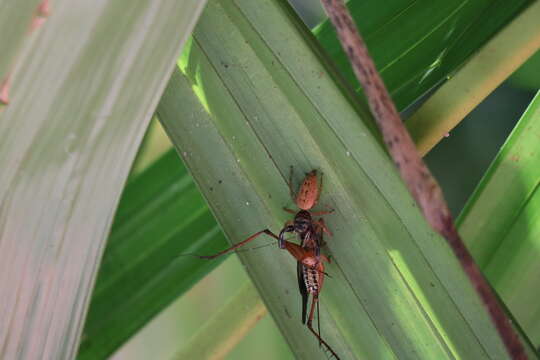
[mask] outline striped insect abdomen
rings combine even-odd
[[[303,266],[303,277],[306,288],[308,292],[314,295],[318,295],[320,290],[320,283],[319,278],[320,274],[319,273],[316,269],[310,268]]]

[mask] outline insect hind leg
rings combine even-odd
[[[331,353],[333,357],[339,360],[338,356],[328,343],[320,336],[320,323],[318,301],[318,296],[314,295],[312,300],[309,317],[307,323],[308,328],[318,340],[320,346],[322,345],[325,349]],[[317,307],[319,328],[319,333],[313,328],[312,323],[314,316],[315,307]]]

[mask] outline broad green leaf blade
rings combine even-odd
[[[277,232],[288,217],[280,208],[291,204],[285,180],[292,164],[300,173],[316,168],[323,171],[325,187],[321,201],[337,210],[326,219],[335,236],[326,242],[335,262],[327,269],[333,278],[326,280],[322,298],[321,317],[324,336],[342,358],[381,358],[442,359],[459,357],[481,359],[507,357],[506,352],[484,309],[447,245],[428,228],[402,184],[378,139],[372,135],[368,116],[359,106],[350,103],[322,65],[313,40],[284,1],[273,0],[259,1],[236,0],[210,2],[201,18],[188,53],[184,55],[182,67],[190,79],[174,74],[158,108],[158,115],[194,176],[228,237],[235,243],[266,227]],[[300,299],[296,288],[295,261],[283,252],[275,256],[257,253],[241,256],[262,297],[296,355],[301,358],[325,358],[315,340],[300,321]],[[192,91],[197,92],[205,107],[194,110],[197,104]]]
[[[523,9],[534,1],[528,0],[507,1],[503,0],[421,0],[417,1],[403,0],[386,1],[383,7],[378,1],[349,1],[348,6],[365,40],[378,69],[399,110],[403,109],[454,72],[475,51]],[[356,89],[360,90],[358,83],[336,37],[331,25],[328,20],[313,30],[322,45]]]
[[[24,358],[67,359],[75,357],[90,293],[117,202],[139,143],[181,47],[204,3],[181,2],[169,0],[131,3],[129,7],[120,2],[54,1],[54,13],[40,31],[32,47],[25,54],[12,78],[12,101],[0,116],[0,162],[3,170],[0,176],[0,225],[0,324],[0,359]]]
[[[535,346],[540,346],[540,331],[539,320],[540,308],[538,304],[537,281],[540,275],[540,269],[538,261],[539,254],[540,214],[538,185],[540,184],[540,143],[539,139],[540,129],[540,93],[535,97],[506,142],[474,193],[460,217],[460,231],[478,262],[484,270],[488,278],[503,299]]]
[[[0,4],[0,55],[0,85],[12,68],[20,49],[25,41],[29,38],[30,27],[32,19],[37,15],[36,11],[41,0],[22,0],[18,1],[2,0]]]
[[[219,251],[227,244],[217,224],[175,151],[171,150],[157,160],[153,165],[129,182],[122,195],[105,251],[92,297],[78,357],[82,359],[106,358],[154,316],[219,264],[225,257],[212,261],[202,261],[194,257],[179,258],[179,254],[209,254]]]

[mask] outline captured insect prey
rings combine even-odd
[[[317,316],[319,320],[319,297],[326,274],[324,270],[324,262],[331,262],[328,258],[320,253],[320,249],[323,244],[323,234],[332,235],[322,218],[316,220],[312,217],[331,213],[333,209],[315,212],[310,210],[317,204],[322,188],[322,177],[318,178],[316,169],[307,173],[297,193],[294,194],[292,183],[293,169],[291,165],[290,177],[288,181],[291,197],[300,210],[298,211],[286,208],[284,210],[295,215],[293,220],[287,221],[278,236],[268,229],[259,231],[240,242],[215,254],[207,256],[197,256],[204,259],[212,259],[240,248],[263,234],[270,236],[278,241],[279,248],[287,250],[297,261],[297,273],[299,290],[302,298],[302,323],[306,325],[317,339],[320,345],[334,357],[340,359],[332,348],[324,341],[320,334],[320,320],[317,331],[312,326],[315,311],[317,307]],[[297,235],[300,241],[300,245],[296,244],[285,239],[286,233],[293,233]],[[312,297],[311,304],[308,316],[307,310],[310,293]]]
[[[331,262],[325,255],[315,256],[315,249],[310,248],[313,245],[317,246],[322,240],[323,232],[320,230],[314,234],[317,238],[315,242],[313,239],[302,239],[302,247],[306,253],[311,254],[311,260],[316,264],[313,266],[307,266],[305,261],[297,261],[297,276],[300,293],[302,297],[302,321],[315,336],[318,340],[320,345],[324,346],[326,350],[330,352],[335,359],[340,359],[334,351],[322,338],[320,332],[319,296],[323,285],[325,272],[323,261]],[[312,323],[314,317],[315,307],[317,308],[317,316],[318,322],[317,331],[313,328]],[[310,293],[312,296],[311,305],[308,317],[307,315],[307,307]]]

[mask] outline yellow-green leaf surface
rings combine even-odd
[[[297,169],[296,182],[300,181],[303,172],[316,168],[324,172],[324,189],[320,203],[337,209],[325,219],[334,234],[324,251],[333,256],[333,262],[328,268],[331,277],[325,281],[321,305],[322,333],[342,359],[449,359],[453,358],[506,359],[507,354],[486,312],[446,243],[429,229],[400,180],[389,158],[372,131],[370,116],[359,105],[352,103],[329,74],[310,35],[283,0],[210,1],[197,26],[192,43],[182,59],[181,68],[188,75],[174,74],[158,107],[158,115],[191,171],[228,237],[235,243],[266,226],[277,232],[289,217],[281,208],[285,205],[291,206],[286,180],[291,164]],[[294,259],[284,251],[275,257],[262,251],[240,255],[270,311],[298,358],[326,358],[315,339],[300,322],[300,298],[297,288]]]
[[[538,93],[529,106],[484,177],[460,217],[460,231],[472,253],[488,278],[535,346],[540,346],[540,307],[538,301],[538,281],[540,273],[540,194],[537,189],[540,182],[540,95]]]
[[[0,178],[0,324],[0,359],[40,358],[45,359],[69,359],[75,356],[93,282],[117,203],[134,156],[184,40],[189,34],[205,2],[162,0],[124,3],[104,1],[60,0],[52,2],[50,16],[18,62],[12,78],[12,100],[0,116],[0,163],[2,167]]]

